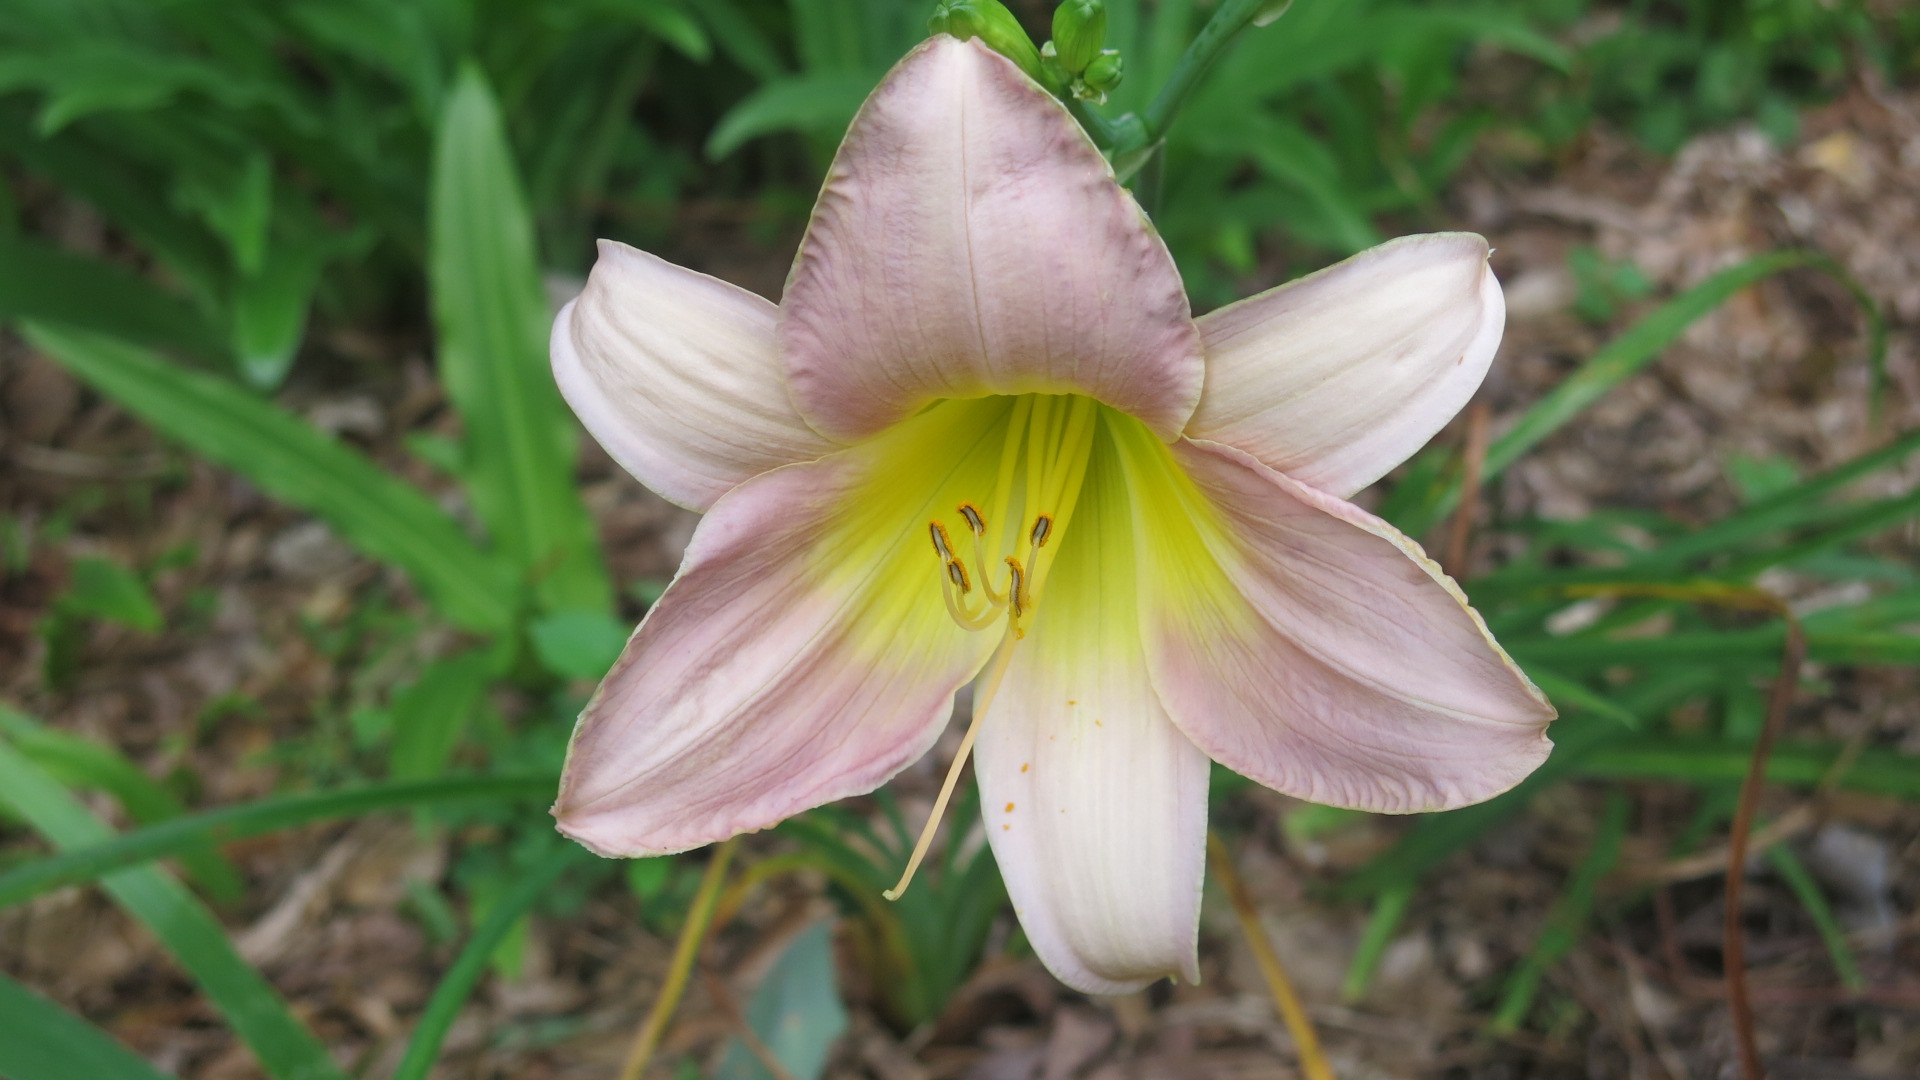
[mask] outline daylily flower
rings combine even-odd
[[[1438,811],[1485,799],[1514,785],[1545,758],[1553,709],[1496,643],[1455,584],[1406,536],[1346,500],[1429,440],[1481,383],[1502,332],[1504,309],[1483,238],[1463,233],[1407,237],[1195,321],[1172,259],[1142,212],[1065,109],[1011,63],[977,43],[936,36],[903,59],[862,107],[834,161],[780,303],[605,241],[585,292],[557,317],[551,348],[558,384],[587,429],[645,486],[704,515],[673,583],[634,634],[577,725],[554,813],[563,832],[605,856],[658,855],[702,846],[877,787],[929,750],[948,723],[955,693],[981,673],[969,734],[990,842],[1029,941],[1059,979],[1086,992],[1125,992],[1169,974],[1194,981],[1210,758],[1288,796],[1376,812]]]

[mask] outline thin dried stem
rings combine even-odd
[[[706,868],[690,907],[671,960],[667,976],[630,1049],[619,1075],[619,1080],[639,1080],[657,1048],[684,992],[721,892],[721,887],[738,842],[736,837],[718,845]]]
[[[774,1080],[797,1080],[794,1076],[774,1054],[753,1029],[723,980],[711,972],[703,972],[709,995],[727,1016],[744,1046]]]
[[[1765,721],[1750,758],[1749,767],[1741,787],[1731,830],[1725,889],[1725,920],[1723,926],[1723,957],[1728,1003],[1742,1074],[1745,1080],[1765,1080],[1765,1068],[1758,1049],[1746,968],[1741,902],[1745,865],[1760,791],[1763,786],[1767,762],[1795,693],[1806,652],[1804,630],[1790,612],[1786,615],[1787,637],[1778,674],[1771,689]]]
[[[1729,838],[1724,890],[1723,955],[1724,979],[1737,1052],[1744,1080],[1765,1080],[1765,1069],[1759,1053],[1747,977],[1741,907],[1745,866],[1752,843],[1757,804],[1770,757],[1796,690],[1808,647],[1803,628],[1783,598],[1756,587],[1713,582],[1674,583],[1569,589],[1569,594],[1661,597],[1740,610],[1764,612],[1780,617],[1786,625],[1786,638],[1779,670],[1770,691],[1766,716],[1741,786]]]
[[[1251,898],[1232,861],[1230,853],[1218,834],[1209,831],[1208,848],[1213,871],[1226,893],[1269,988],[1278,1012],[1293,1038],[1305,1080],[1335,1080],[1335,1076],[1325,1056],[1316,1032],[1261,924]]]
[[[1475,401],[1468,410],[1462,459],[1461,500],[1453,515],[1443,566],[1448,575],[1463,580],[1468,574],[1474,520],[1477,512],[1484,467],[1490,443],[1491,408],[1485,401]]]

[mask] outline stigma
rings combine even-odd
[[[939,569],[939,587],[954,622],[971,632],[1001,627],[1015,639],[1024,637],[1042,595],[1047,572],[1060,549],[1056,537],[1064,532],[1082,488],[1096,433],[1097,407],[1092,398],[1032,394],[1017,398],[1011,410],[993,492],[984,502],[963,501],[954,508],[952,521],[971,539],[966,552],[957,549],[946,522],[936,518],[928,523],[928,532]]]

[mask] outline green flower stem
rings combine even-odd
[[[1098,146],[1104,149],[1110,149],[1120,144],[1125,137],[1125,131],[1120,125],[1090,107],[1070,94],[1065,94],[1059,98],[1072,115]]]
[[[1141,163],[1135,175],[1133,187],[1137,200],[1150,218],[1156,218],[1160,211],[1163,198],[1165,174],[1165,157],[1160,148],[1156,149]]]
[[[490,964],[491,958],[515,926],[569,867],[588,860],[584,851],[569,841],[523,878],[476,929],[454,963],[440,981],[422,1015],[401,1062],[392,1075],[392,1080],[423,1080],[435,1064],[444,1041],[464,1004]]]
[[[1183,54],[1172,73],[1142,117],[1145,137],[1143,142],[1122,150],[1137,149],[1164,137],[1173,120],[1199,81],[1226,46],[1248,27],[1266,4],[1266,0],[1226,0]]]
[[[640,1080],[660,1043],[677,1007],[708,931],[727,871],[739,842],[736,836],[715,847],[690,906],[664,982],[629,1052],[619,1075],[621,1080]]]

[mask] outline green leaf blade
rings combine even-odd
[[[216,329],[195,310],[190,300],[175,295],[117,265],[77,255],[29,239],[0,237],[0,318],[41,321],[112,334],[147,345],[214,359],[225,354]]]
[[[230,841],[306,824],[385,811],[479,801],[483,802],[549,799],[557,786],[557,776],[543,775],[463,776],[355,787],[279,797],[188,814],[38,860],[0,874],[0,907],[10,906],[64,886],[91,881],[114,870],[150,860],[180,855],[213,842]]]
[[[124,908],[151,931],[190,974],[276,1080],[344,1080],[344,1076],[312,1033],[296,1020],[276,991],[241,958],[215,917],[176,879],[153,867],[117,871],[104,880],[105,889]],[[54,779],[5,742],[0,742],[0,798],[59,849],[101,843],[115,834]]]
[[[0,1017],[7,1018],[0,1026],[0,1074],[12,1080],[166,1080],[175,1079],[157,1070],[101,1030],[0,973]]]
[[[165,363],[144,350],[104,336],[34,324],[27,328],[28,341],[97,389],[168,436],[217,463],[232,468],[274,496],[319,515],[367,555],[403,568],[449,621],[471,630],[500,633],[512,625],[517,604],[510,579],[497,559],[475,546],[453,519],[419,491],[383,471],[377,465],[283,411],[222,380]]]
[[[466,427],[471,498],[499,546],[530,577],[543,607],[612,611],[612,593],[591,519],[577,493],[573,473],[575,436],[546,362],[549,316],[540,282],[533,227],[492,91],[477,67],[464,69],[446,103],[434,160],[431,188],[429,264],[441,375]]]

